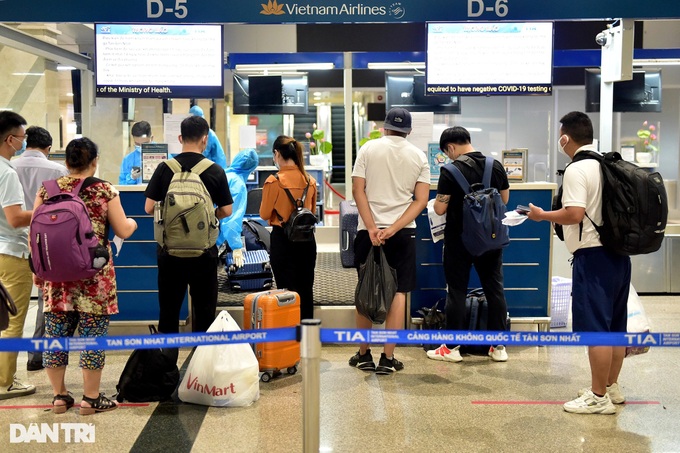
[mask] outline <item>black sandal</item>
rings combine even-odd
[[[55,395],[52,401],[52,406],[53,404],[52,410],[54,414],[60,414],[64,413],[69,409],[74,406],[74,399],[68,391],[67,394],[63,395],[59,394]],[[62,405],[55,405],[54,403],[57,401],[62,401],[66,404]]]
[[[83,395],[82,401],[89,403],[91,407],[84,407],[81,403],[80,411],[80,415],[91,415],[97,412],[105,412],[114,410],[119,406],[114,402],[106,397],[101,392],[97,398],[90,398]]]

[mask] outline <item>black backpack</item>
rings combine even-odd
[[[245,238],[244,249],[249,251],[258,250],[263,250],[270,251],[270,233],[266,228],[266,227],[257,221],[252,219],[244,219],[242,225],[242,236]]]
[[[593,224],[600,237],[603,246],[620,255],[634,255],[651,253],[660,249],[664,236],[668,213],[667,196],[662,176],[657,172],[651,172],[632,163],[623,160],[618,152],[610,152],[603,155],[592,151],[581,151],[575,155],[573,162],[585,159],[597,159],[600,163],[603,184],[602,195],[602,225],[596,225],[586,212],[586,216]],[[552,208],[561,208],[562,188],[560,187]],[[579,227],[582,231],[582,222]],[[558,235],[563,241],[563,236]]]
[[[168,401],[180,382],[180,374],[177,366],[178,350],[174,348],[139,349],[132,352],[126,364],[116,387],[117,391],[116,399],[119,403],[125,401],[134,402]],[[158,333],[154,326],[149,326],[152,334]]]
[[[315,214],[303,206],[306,198],[310,183],[309,177],[307,180],[307,185],[304,190],[301,198],[296,200],[287,188],[282,187],[293,205],[294,209],[286,222],[276,213],[281,222],[282,220],[284,232],[289,241],[294,242],[306,242],[314,240],[314,235],[316,224],[318,220]],[[278,181],[278,173],[275,176]]]
[[[430,308],[424,307],[416,311],[422,316],[422,330],[444,330],[446,327],[446,318],[445,313],[438,309],[439,302],[445,302],[445,299],[440,299]],[[440,346],[436,344],[423,344],[423,348],[425,351],[437,349]]]

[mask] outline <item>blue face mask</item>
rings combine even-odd
[[[17,149],[12,146],[12,147],[15,151],[15,156],[18,156],[22,154],[26,149],[27,144],[26,140],[22,140],[22,145],[20,149]],[[16,140],[16,139],[13,135],[12,138]]]

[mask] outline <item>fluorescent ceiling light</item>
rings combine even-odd
[[[14,72],[16,73],[12,73],[12,75],[19,76],[42,76],[45,74],[41,73],[23,72]]]
[[[58,71],[68,71],[75,70],[76,68],[72,66],[58,65],[57,68]]]
[[[239,72],[259,72],[268,71],[272,72],[289,71],[294,71],[299,70],[303,71],[308,70],[327,70],[334,69],[334,63],[328,62],[330,63],[300,63],[270,64],[237,64],[234,69]]]
[[[420,69],[424,70],[426,66],[425,62],[369,62],[367,66],[369,70],[370,69],[383,70],[405,70]]]
[[[663,66],[680,65],[680,59],[633,59],[633,66]]]
[[[466,128],[468,132],[482,132],[482,128],[474,127],[468,127]]]

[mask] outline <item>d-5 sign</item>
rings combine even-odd
[[[508,13],[508,0],[496,0],[494,6],[485,6],[484,0],[468,0],[468,17],[479,17],[485,12],[495,13],[497,17],[501,18],[506,16]]]
[[[157,18],[161,17],[165,13],[174,13],[174,16],[179,19],[183,19],[187,16],[188,12],[187,6],[183,5],[188,2],[185,0],[175,0],[174,8],[170,7],[166,8],[161,0],[147,0],[147,18]]]

